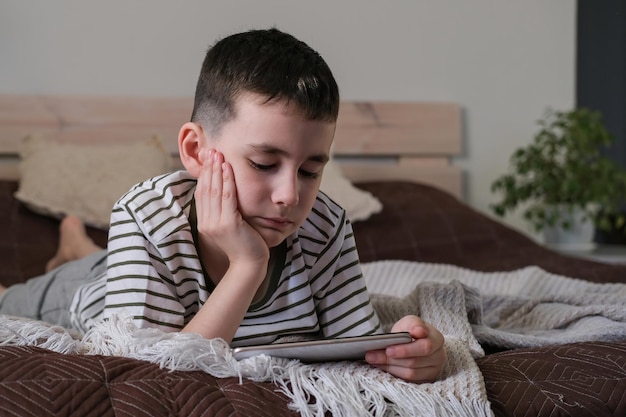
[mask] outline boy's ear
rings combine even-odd
[[[193,177],[198,178],[201,172],[204,160],[204,152],[201,153],[205,146],[206,138],[203,129],[199,124],[192,122],[187,122],[180,128],[178,136],[178,145],[180,160],[185,168]]]

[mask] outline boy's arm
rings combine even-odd
[[[256,293],[266,276],[269,259],[269,248],[262,238],[242,217],[238,209],[236,187],[232,168],[218,151],[210,150],[205,152],[203,168],[194,194],[196,205],[200,254],[206,266],[216,257],[211,251],[224,255],[227,260],[227,269],[222,277],[214,277],[217,285],[201,309],[185,327],[182,331],[198,333],[207,338],[221,338],[230,344]]]
[[[197,333],[206,338],[221,338],[230,343],[239,327],[256,292],[255,282],[260,275],[259,271],[264,271],[264,268],[244,265],[231,265],[226,273],[199,311],[181,331]],[[253,282],[252,286],[245,277],[249,277]],[[262,272],[263,278],[266,272]]]

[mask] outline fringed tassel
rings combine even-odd
[[[79,340],[80,336],[78,333],[71,332],[60,326],[55,326],[44,322],[27,319],[19,317],[0,315],[0,346],[35,346],[47,349],[64,354],[77,353],[81,351],[82,342]]]

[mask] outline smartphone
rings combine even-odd
[[[363,360],[366,352],[372,350],[384,349],[392,345],[408,343],[413,340],[408,332],[399,332],[375,335],[313,340],[241,347],[233,348],[233,355],[235,359],[240,360],[262,354],[281,358],[298,359],[304,362],[318,362],[352,360]]]

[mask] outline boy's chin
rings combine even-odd
[[[283,239],[276,239],[278,238],[270,239],[264,238],[265,241],[267,245],[270,249],[274,248],[280,245],[286,238],[286,237],[281,238]]]
[[[286,239],[288,235],[274,231],[264,230],[261,234],[263,239],[269,248],[273,248],[278,246]]]

